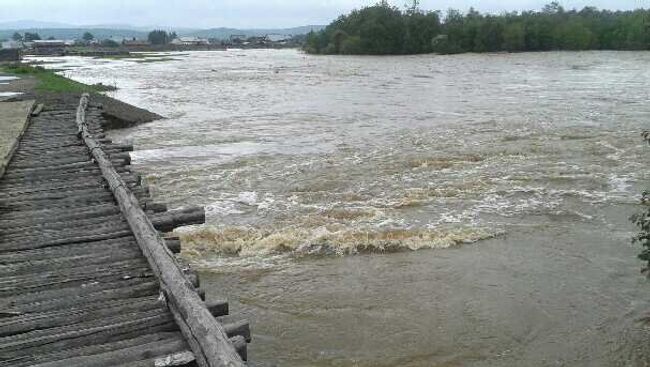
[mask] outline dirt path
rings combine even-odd
[[[4,173],[5,169],[12,155],[16,148],[21,135],[25,131],[28,116],[34,103],[34,99],[15,102],[0,102],[0,128],[0,178]]]

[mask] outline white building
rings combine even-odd
[[[266,35],[266,41],[271,42],[285,42],[291,39],[293,37],[289,35],[277,34],[268,34],[270,35]]]
[[[206,39],[195,37],[178,37],[171,41],[171,44],[178,45],[208,45],[209,43],[210,42]]]
[[[23,42],[10,40],[11,41],[3,41],[1,45],[3,49],[21,49],[24,47]]]

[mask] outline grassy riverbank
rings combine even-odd
[[[12,100],[36,100],[40,103],[46,103],[51,100],[58,101],[65,100],[78,101],[81,92],[94,94],[93,100],[102,104],[104,113],[109,123],[105,128],[123,128],[164,118],[157,114],[107,96],[103,92],[115,90],[115,87],[102,84],[86,84],[78,82],[57,74],[55,70],[49,70],[42,67],[22,64],[11,64],[9,65],[0,65],[0,75],[10,75],[18,77],[18,79],[9,81],[6,85],[0,85],[0,92],[16,93]]]
[[[54,70],[48,70],[39,66],[31,66],[19,64],[14,64],[10,65],[4,65],[0,66],[0,73],[4,73],[21,77],[33,77],[37,82],[35,89],[41,92],[52,92],[89,93],[96,93],[113,90],[116,88],[99,84],[94,85],[90,85],[74,81],[56,74]]]

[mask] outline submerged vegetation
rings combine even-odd
[[[347,15],[343,15],[319,32],[309,33],[304,47],[307,52],[317,54],[386,54],[455,53],[474,52],[576,50],[650,50],[650,10],[619,11],[599,10],[593,7],[586,7],[581,10],[565,10],[557,1],[547,5],[540,11],[512,12],[498,15],[482,14],[472,8],[465,14],[451,8],[444,17],[440,11],[424,11],[420,9],[418,0],[413,0],[413,4],[404,10],[389,5],[386,0],[378,4],[353,11]]]
[[[38,82],[36,89],[43,92],[74,92],[83,93],[83,92],[94,93],[116,89],[114,87],[108,86],[102,84],[90,85],[77,82],[56,74],[54,70],[48,70],[42,67],[17,64],[12,65],[6,65],[0,66],[0,72],[15,75],[31,76],[35,78]]]

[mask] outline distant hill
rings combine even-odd
[[[68,24],[23,20],[12,22],[0,22],[0,39],[9,39],[15,33],[36,32],[43,38],[53,37],[57,39],[80,39],[85,32],[91,32],[96,39],[119,38],[134,38],[143,39],[147,37],[149,31],[155,29],[164,29],[170,31],[176,31],[179,36],[192,36],[206,38],[228,39],[231,35],[260,36],[270,34],[293,35],[302,35],[314,31],[319,31],[325,27],[321,25],[312,25],[299,27],[278,29],[252,29],[218,28],[201,30],[177,27],[152,26],[148,27],[134,26],[122,24],[110,25],[76,26]]]
[[[228,39],[232,35],[243,35],[247,37],[256,36],[263,36],[269,34],[292,35],[301,35],[306,34],[312,31],[316,32],[321,30],[326,26],[318,25],[311,25],[307,26],[281,29],[247,29],[223,28],[216,28],[189,32],[184,34],[179,32],[180,35],[192,36],[206,38]]]
[[[16,30],[21,29],[44,28],[75,28],[76,26],[69,24],[62,23],[56,22],[46,22],[30,20],[17,20],[19,21],[0,22],[0,30]]]
[[[147,32],[125,29],[88,28],[28,28],[26,29],[22,29],[0,30],[0,39],[10,39],[15,32],[23,33],[28,32],[37,33],[44,39],[49,37],[53,37],[57,39],[80,39],[86,31],[93,34],[96,39],[105,39],[113,37],[128,38],[146,38],[148,33]]]

